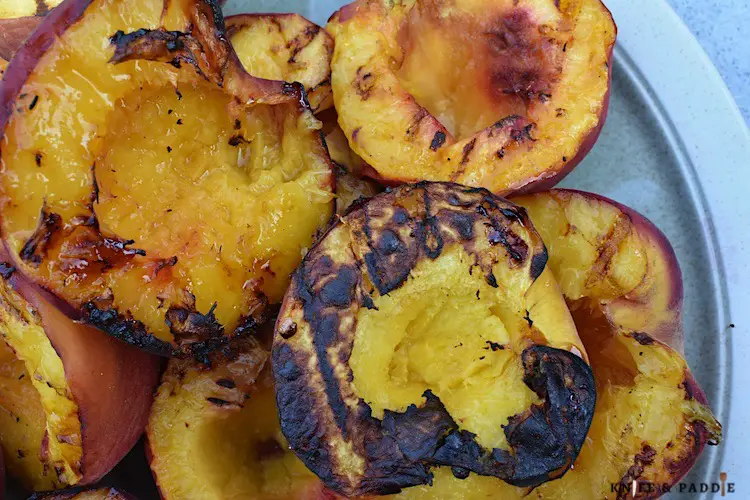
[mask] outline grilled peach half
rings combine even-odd
[[[143,432],[159,374],[159,358],[120,342],[93,328],[75,323],[57,310],[30,282],[8,265],[5,255],[0,282],[0,369],[0,441],[8,474],[28,490],[47,490],[94,483],[109,471],[132,447]]]
[[[683,346],[682,308],[682,281],[678,261],[666,237],[647,219],[632,209],[598,195],[568,190],[554,190],[547,193],[513,199],[526,208],[549,249],[550,267],[560,284],[592,363],[599,399],[588,441],[577,461],[578,470],[562,480],[561,488],[587,496],[600,496],[611,491],[610,483],[619,484],[618,491],[632,491],[633,480],[641,484],[645,496],[664,493],[690,470],[706,444],[717,444],[721,438],[721,426],[713,415],[706,398],[681,354]]]
[[[227,498],[282,499],[312,499],[334,498],[320,482],[288,448],[279,427],[270,365],[265,367],[269,352],[248,340],[237,353],[225,359],[214,361],[210,368],[189,360],[171,360],[165,373],[152,410],[147,433],[151,467],[162,497],[166,500],[222,500]]]
[[[341,217],[308,253],[293,278],[277,320],[272,357],[281,427],[292,449],[329,488],[345,496],[396,493],[402,489],[429,483],[436,469],[463,478],[477,474],[522,486],[536,486],[564,475],[572,465],[587,435],[596,397],[591,370],[562,295],[548,267],[545,246],[522,209],[484,190],[443,183],[421,183],[382,193],[358,205]]]
[[[200,358],[253,330],[267,304],[281,301],[291,274],[318,230],[332,216],[334,177],[331,163],[301,84],[261,79],[247,74],[228,39],[220,9],[213,0],[139,0],[127,8],[112,8],[108,0],[71,0],[54,9],[19,51],[6,74],[0,92],[0,133],[3,137],[0,183],[3,237],[14,263],[23,273],[66,305],[66,314],[157,354]]]
[[[407,2],[384,2],[380,0],[358,0],[335,13],[326,27],[336,40],[331,72],[333,91],[340,124],[354,151],[373,167],[372,175],[390,184],[420,180],[449,181],[486,188],[498,194],[548,189],[573,169],[593,146],[607,114],[610,80],[610,61],[617,30],[610,14],[600,0],[526,0],[476,1],[418,0]]]
[[[525,207],[546,243],[550,256],[550,265],[574,313],[580,308],[575,306],[579,300],[587,299],[596,301],[613,328],[644,332],[681,354],[684,345],[682,315],[683,299],[682,277],[678,261],[668,240],[658,228],[635,210],[596,194],[564,189],[557,189],[534,196],[515,197],[513,201]]]
[[[438,498],[529,498],[552,499],[583,498],[655,498],[665,493],[689,471],[707,444],[716,444],[721,436],[721,427],[712,414],[705,397],[679,352],[682,344],[682,289],[680,272],[673,250],[664,236],[653,224],[631,209],[597,195],[567,190],[553,190],[546,193],[513,198],[513,202],[525,207],[549,250],[549,266],[561,287],[590,360],[596,382],[597,401],[592,426],[572,470],[559,480],[546,483],[532,490],[511,487],[491,478],[473,476],[461,481],[439,470],[431,487],[421,486],[404,491],[398,498],[418,499]]]
[[[245,14],[227,17],[226,24],[231,42],[248,73],[259,78],[292,82],[298,82],[304,85],[312,111],[316,113],[329,109],[333,104],[330,76],[330,65],[333,52],[333,39],[326,31],[298,14]]]

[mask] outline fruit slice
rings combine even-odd
[[[34,494],[29,500],[136,500],[133,496],[113,488],[102,487],[104,488],[63,491],[43,493]]]
[[[243,65],[249,73],[255,77],[292,82],[298,82],[304,85],[311,108],[316,113],[331,107],[333,102],[330,78],[331,74],[330,65],[333,52],[333,40],[325,30],[297,14],[248,14],[231,16],[226,19],[227,33]]]
[[[331,73],[335,104],[340,116],[339,122],[354,151],[373,167],[376,176],[385,182],[396,183],[427,179],[486,187],[497,194],[544,189],[553,186],[577,164],[592,147],[605,120],[608,104],[611,56],[617,30],[609,12],[599,0],[564,0],[438,1],[383,2],[376,0],[359,0],[340,9],[326,27],[336,40]]]
[[[380,194],[350,211],[312,248],[294,276],[277,321],[272,354],[281,427],[293,450],[330,488],[346,496],[393,493],[410,486],[428,483],[436,466],[451,467],[456,477],[468,477],[471,472],[496,477],[517,485],[534,486],[566,474],[586,437],[596,398],[590,367],[576,354],[586,356],[558,287],[546,267],[546,248],[522,209],[483,190],[443,183],[421,183]]]
[[[556,277],[572,311],[577,328],[591,361],[598,395],[594,419],[586,441],[571,471],[561,479],[541,485],[530,493],[527,489],[511,488],[492,478],[471,477],[461,482],[441,470],[431,487],[412,488],[399,495],[399,499],[458,498],[536,498],[551,499],[586,498],[633,498],[634,482],[638,498],[655,498],[667,492],[688,472],[700,455],[706,443],[715,444],[721,437],[721,427],[711,413],[705,397],[678,351],[662,341],[674,342],[673,347],[682,346],[681,308],[682,302],[681,276],[672,248],[661,232],[650,222],[633,210],[597,195],[566,190],[553,190],[547,193],[513,198],[514,202],[525,207],[549,249],[549,266]]]
[[[248,76],[227,40],[219,8],[210,0],[143,0],[134,8],[113,9],[107,0],[73,0],[55,9],[17,54],[0,91],[0,133],[4,134],[0,188],[2,192],[2,233],[18,268],[69,306],[71,315],[129,342],[161,354],[200,357],[253,329],[266,304],[280,301],[292,272],[317,231],[331,216],[334,180],[330,161],[319,133],[320,125],[304,102],[302,86]]]
[[[166,500],[221,500],[231,498],[278,499],[313,499],[332,498],[319,481],[288,448],[279,428],[270,368],[263,370],[268,353],[250,341],[236,359],[218,361],[210,368],[185,360],[171,360],[164,376],[154,404],[148,429],[148,447],[151,467],[162,497]]]
[[[648,486],[665,488],[676,484],[693,466],[706,444],[717,444],[721,437],[721,427],[712,414],[705,397],[680,353],[683,345],[681,273],[674,253],[666,237],[649,221],[633,210],[597,195],[567,190],[554,190],[549,193],[514,200],[527,208],[550,252],[550,266],[559,282],[591,358],[600,397],[587,444],[579,457],[580,473],[565,478],[561,487],[580,492],[581,496],[600,496],[610,491],[610,483],[618,484],[621,491],[629,491],[636,479],[645,492]]]
[[[3,338],[0,348],[0,440],[8,473],[28,489],[43,490],[96,482],[105,474],[132,448],[144,429],[159,371],[159,359],[120,342],[92,328],[75,323],[63,315],[24,278],[6,263],[0,265],[0,332]],[[7,254],[0,261],[7,262]]]

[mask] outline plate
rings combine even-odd
[[[750,498],[750,454],[743,444],[750,442],[750,431],[742,427],[750,415],[750,402],[734,395],[744,394],[741,385],[750,383],[750,363],[743,362],[742,353],[750,352],[750,271],[745,254],[750,251],[750,193],[747,179],[750,173],[750,133],[725,85],[705,53],[676,14],[663,0],[607,1],[620,30],[614,60],[610,114],[596,147],[561,185],[603,194],[634,208],[652,220],[670,238],[683,272],[685,296],[684,312],[686,356],[715,413],[724,426],[724,442],[717,447],[707,447],[698,463],[682,482],[683,494],[672,493],[671,498],[710,498],[722,472],[727,473],[727,483],[734,483],[737,498]],[[227,15],[245,12],[297,12],[322,25],[343,2],[335,0],[229,0],[224,10]],[[143,447],[140,443],[102,483],[119,486],[145,500],[158,497],[145,464]],[[709,491],[696,495],[691,488]]]

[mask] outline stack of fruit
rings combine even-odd
[[[296,14],[248,14],[224,19],[216,0],[13,0],[1,8],[0,56],[9,60],[0,88],[0,275],[0,442],[8,474],[27,491],[64,490],[35,498],[129,498],[112,488],[92,489],[125,455],[145,431],[148,463],[164,499],[396,497],[405,498],[653,498],[688,473],[705,446],[719,442],[722,430],[682,356],[682,281],[675,255],[662,233],[639,213],[596,194],[551,188],[579,163],[594,144],[607,115],[615,24],[601,0],[358,0],[335,13],[324,30]],[[641,493],[637,484],[659,485]]]

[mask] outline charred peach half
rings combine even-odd
[[[299,457],[330,488],[346,496],[394,493],[404,488],[431,482],[434,469],[449,470],[456,476],[489,475],[517,485],[534,486],[564,475],[573,463],[588,431],[596,398],[590,366],[558,287],[548,269],[545,247],[522,209],[484,190],[443,183],[422,183],[385,192],[352,209],[311,249],[294,276],[277,321],[272,358],[282,431]]]
[[[261,78],[298,82],[304,85],[311,108],[316,113],[330,108],[333,104],[330,75],[330,65],[333,52],[333,39],[324,29],[297,14],[247,14],[232,16],[226,19],[227,30],[231,41],[243,65],[251,75]]]
[[[136,500],[133,496],[114,488],[103,487],[103,488],[65,490],[61,491],[35,494],[28,499],[30,500]]]
[[[0,440],[8,473],[29,490],[46,490],[95,482],[110,470],[133,446],[145,428],[152,397],[158,379],[159,361],[156,357],[120,342],[93,328],[75,323],[61,313],[23,277],[7,264],[1,264],[0,296],[0,401]]]
[[[213,0],[134,0],[125,8],[113,8],[111,0],[71,0],[53,10],[18,53],[4,78],[0,99],[0,132],[3,136],[2,160],[2,235],[16,265],[35,282],[67,304],[71,315],[126,341],[161,354],[200,357],[255,328],[266,304],[280,301],[304,250],[332,214],[334,180],[331,163],[301,85],[261,79],[248,75],[227,39],[220,9]]]
[[[148,447],[151,467],[162,497],[166,500],[222,500],[230,498],[247,498],[272,500],[333,498],[320,482],[288,448],[279,427],[270,366],[263,369],[269,353],[251,342],[247,342],[237,356],[213,363],[211,368],[186,360],[171,360],[164,376],[153,407],[148,428]]]
[[[682,296],[680,271],[672,249],[665,237],[653,224],[631,209],[597,195],[567,190],[553,190],[546,193],[513,198],[513,202],[526,208],[549,251],[549,267],[560,285],[590,360],[596,382],[597,401],[592,424],[586,440],[571,471],[559,480],[546,483],[534,489],[511,487],[493,478],[473,476],[460,481],[446,471],[438,471],[432,485],[411,488],[398,495],[399,499],[467,498],[537,498],[542,499],[635,498],[655,498],[664,493],[687,473],[698,458],[706,443],[715,444],[721,437],[721,427],[712,415],[705,397],[678,351],[682,344],[681,310]]]
[[[413,0],[405,2],[358,0],[335,13],[327,27],[336,40],[332,70],[333,93],[340,124],[355,152],[374,168],[373,175],[390,184],[420,180],[450,181],[486,188],[497,194],[547,189],[568,173],[591,149],[604,122],[608,105],[611,54],[617,31],[610,14],[600,0],[521,0],[481,1]]]

